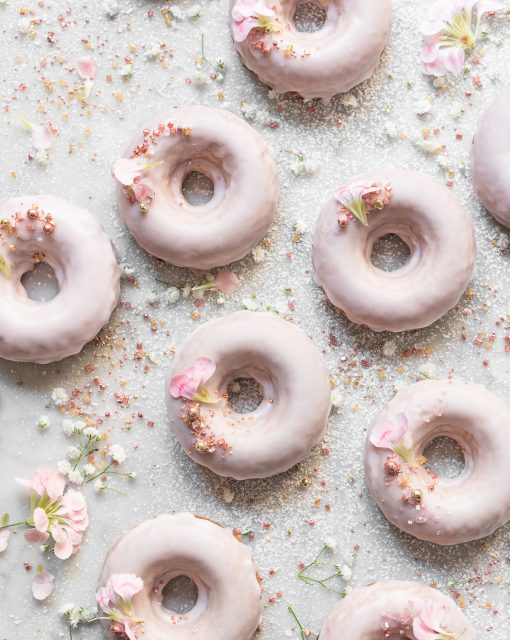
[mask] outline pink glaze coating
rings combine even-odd
[[[336,94],[347,92],[363,81],[371,77],[379,62],[380,57],[390,38],[392,21],[392,0],[316,0],[326,10],[326,21],[321,30],[314,32],[299,32],[295,27],[293,20],[299,0],[271,0],[266,3],[275,10],[279,24],[284,27],[282,32],[265,34],[261,29],[253,29],[244,41],[234,43],[246,67],[257,75],[259,79],[280,93],[294,92],[306,99],[319,98],[328,101]],[[230,0],[230,25],[232,21],[231,11],[237,0]],[[262,50],[261,45],[269,50]]]
[[[235,115],[227,111],[203,106],[191,106],[172,110],[169,116],[158,122],[165,124],[165,133],[157,137],[149,137],[149,149],[146,155],[148,163],[162,162],[147,173],[144,183],[154,190],[155,196],[147,213],[141,213],[138,201],[131,204],[120,186],[118,190],[118,204],[121,217],[138,243],[148,252],[174,265],[203,270],[225,265],[243,258],[263,237],[274,219],[279,193],[279,180],[273,155],[263,139],[252,127]],[[182,184],[186,176],[193,171],[204,173],[214,184],[214,196],[205,205],[191,205],[182,194]],[[141,132],[127,150],[126,157],[130,157],[137,146],[143,144],[144,138]],[[171,134],[167,123],[181,128],[186,133]]]
[[[482,115],[479,121],[477,130],[474,137],[471,154],[472,176],[475,191],[485,208],[503,225],[510,226],[510,90],[506,90],[499,98],[494,101]]]
[[[370,430],[365,447],[365,475],[371,494],[388,520],[404,531],[420,539],[444,545],[452,545],[485,537],[510,520],[510,407],[482,386],[474,383],[457,380],[425,380],[417,383],[396,394],[376,418]],[[420,457],[428,443],[440,436],[446,436],[455,440],[461,448],[465,459],[465,467],[458,477],[450,478],[435,476]],[[377,425],[386,420],[393,420],[401,413],[405,414],[409,426],[402,440],[411,455],[411,463],[407,464],[390,450],[374,446],[369,435]],[[400,467],[399,473],[388,473],[388,460]],[[411,498],[412,491],[417,489],[422,493],[422,500],[418,503]]]
[[[111,242],[96,218],[89,212],[61,198],[48,195],[36,195],[10,199],[0,207],[0,255],[10,266],[11,278],[0,272],[0,357],[15,361],[46,363],[57,361],[77,353],[93,338],[108,321],[120,295],[120,272]],[[31,300],[21,282],[22,275],[32,270],[37,262],[45,262],[53,268],[60,290],[53,299],[43,302]]]
[[[178,349],[167,379],[166,390],[166,403],[170,422],[183,448],[193,460],[209,468],[219,475],[242,479],[268,477],[285,471],[306,457],[310,451],[323,437],[330,409],[330,393],[329,376],[321,353],[309,338],[297,327],[271,314],[242,311],[205,323],[192,333]],[[216,442],[223,441],[224,447],[217,445],[214,452],[199,453],[195,447],[196,437],[183,418],[182,400],[173,398],[169,391],[169,382],[171,378],[193,364],[198,357],[208,357],[216,363],[216,371],[206,386],[222,397],[216,405],[201,405],[201,413],[208,427],[207,435],[213,435]],[[233,411],[224,397],[228,384],[238,377],[253,378],[259,382],[263,395],[262,403],[253,412],[240,414]]]
[[[335,604],[322,626],[320,640],[380,640],[387,638],[391,640],[403,639],[416,640],[412,628],[414,619],[420,615],[428,604],[435,603],[444,610],[443,624],[450,634],[450,640],[477,640],[478,636],[470,623],[453,600],[439,591],[419,582],[389,580],[376,582],[364,587],[354,589],[347,597]]]
[[[132,573],[144,581],[143,590],[134,596],[133,603],[136,616],[145,620],[143,637],[152,640],[197,640],[203,638],[210,640],[250,640],[261,619],[261,590],[256,567],[248,548],[239,541],[235,531],[189,513],[181,513],[176,515],[161,515],[132,528],[120,537],[109,550],[103,566],[98,587],[104,587],[110,575]],[[162,591],[166,584],[178,576],[186,576],[196,584],[199,593],[196,605],[187,613],[179,614],[164,607]],[[110,638],[117,637],[109,631],[110,624],[105,620],[104,625]]]
[[[323,206],[316,225],[313,239],[312,258],[317,283],[322,286],[331,303],[342,310],[352,322],[366,325],[374,331],[386,330],[396,332],[425,327],[437,320],[456,305],[474,273],[476,247],[473,227],[465,210],[446,187],[427,176],[416,172],[388,169],[378,173],[392,185],[392,196],[389,204],[381,211],[368,213],[368,226],[364,226],[356,219],[352,220],[346,229],[340,228],[338,221],[338,203],[333,195]],[[396,270],[387,272],[374,266],[371,260],[372,249],[376,241],[386,234],[397,234],[408,246],[411,253],[408,263]],[[374,176],[358,177],[344,183],[373,181]]]

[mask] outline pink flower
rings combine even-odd
[[[112,166],[112,175],[122,186],[132,186],[136,180],[143,176],[147,163],[144,158],[135,157],[133,158],[120,158],[115,161]]]
[[[136,200],[141,203],[150,203],[155,196],[154,190],[148,186],[142,183],[134,183],[131,188],[133,194]]]
[[[54,576],[46,571],[42,565],[38,565],[35,576],[32,583],[32,592],[35,599],[40,601],[44,600],[52,593],[54,585]]]
[[[96,599],[98,606],[104,617],[109,619],[122,625],[124,634],[131,640],[136,640],[141,632],[141,627],[143,624],[143,619],[136,617],[134,607],[132,602],[132,598],[143,589],[144,584],[142,579],[133,574],[113,574],[109,578],[105,586],[101,587],[96,594]]]
[[[381,210],[390,203],[392,187],[385,181],[374,181],[370,183],[356,183],[344,186],[337,193],[335,197],[336,201],[340,204],[338,215],[339,224],[343,229],[347,226],[349,218],[356,217],[364,226],[368,226],[368,212],[374,210]]]
[[[504,8],[501,3],[490,0],[439,0],[429,10],[428,20],[422,25],[422,32],[424,36],[424,42],[421,53],[422,69],[425,74],[436,76],[444,76],[447,72],[458,73],[463,69],[465,58],[465,52],[474,48],[478,38],[481,19],[487,13],[494,13]],[[476,19],[474,14],[476,9]]]
[[[447,630],[444,624],[444,620],[446,613],[446,607],[434,601],[428,600],[425,605],[419,616],[415,617],[413,621],[413,632],[417,640],[456,640],[457,636]]]
[[[0,553],[4,552],[7,548],[8,546],[11,533],[8,529],[5,528],[0,530]]]
[[[404,435],[407,431],[408,427],[408,421],[406,415],[403,413],[399,413],[393,421],[387,420],[377,423],[372,430],[370,434],[370,442],[378,448],[393,449],[394,445],[402,442]]]
[[[77,60],[76,69],[82,80],[84,80],[85,98],[89,97],[92,87],[95,74],[95,67],[93,61],[90,57],[82,57]]]
[[[51,536],[54,542],[53,552],[59,559],[67,559],[80,548],[83,538],[83,534],[89,525],[89,521],[86,502],[82,493],[73,489],[65,490],[65,478],[60,474],[49,469],[40,469],[31,480],[17,479],[19,483],[28,488],[33,493],[31,518],[27,519],[26,524],[33,527],[27,530],[25,534],[25,539],[30,542],[35,543],[47,542]]]
[[[232,28],[235,41],[240,42],[244,41],[248,36],[252,29],[261,28],[268,32],[276,31],[278,27],[274,19],[276,15],[274,11],[265,4],[264,0],[238,0],[232,8]]]
[[[216,398],[212,398],[210,393],[205,385],[214,373],[216,366],[214,362],[210,359],[205,357],[195,359],[195,364],[172,378],[170,382],[170,392],[173,398],[183,398],[199,402],[210,403],[218,402]]]

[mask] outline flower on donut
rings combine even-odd
[[[112,620],[111,632],[119,636],[124,635],[130,640],[137,640],[142,632],[143,619],[136,617],[132,599],[135,595],[141,591],[144,585],[143,580],[134,574],[111,574],[105,586],[100,588],[96,594],[96,599],[100,612],[100,619]]]
[[[417,640],[457,640],[460,636],[449,631],[444,624],[444,620],[446,613],[446,607],[429,599],[425,604],[424,608],[418,616],[413,619],[413,633]]]
[[[339,203],[338,216],[338,222],[340,227],[344,229],[348,226],[350,219],[357,218],[364,226],[368,226],[368,213],[371,211],[380,211],[389,204],[392,192],[392,187],[385,181],[379,181],[353,183],[342,187],[336,194],[335,199]]]
[[[45,543],[52,539],[54,555],[61,559],[67,559],[78,550],[82,542],[84,533],[89,524],[86,501],[82,493],[73,489],[66,489],[66,481],[64,475],[43,467],[29,480],[16,478],[18,483],[28,488],[31,492],[31,515],[22,524],[30,527],[25,534],[25,539],[30,542]]]
[[[186,369],[173,377],[170,381],[170,392],[172,397],[184,399],[202,403],[214,403],[219,400],[209,391],[205,385],[212,376],[216,368],[215,364],[210,358],[204,357],[196,358],[194,365]]]
[[[504,8],[501,3],[491,0],[440,0],[430,7],[428,18],[421,28],[424,38],[421,54],[422,69],[425,74],[438,77],[446,75],[448,72],[457,73],[461,72],[464,66],[466,51],[472,50],[475,46],[479,35],[481,19],[487,13],[492,14]]]
[[[279,28],[275,19],[276,15],[275,11],[269,7],[264,0],[237,0],[232,9],[232,29],[235,42],[242,42],[247,38],[252,29],[263,29],[265,32],[270,33],[278,30]]]
[[[369,438],[370,442],[377,448],[388,449],[393,451],[405,462],[409,462],[411,458],[411,453],[403,441],[408,428],[408,421],[405,413],[398,413],[393,420],[386,420],[376,423],[371,432]]]
[[[160,164],[160,162],[156,162],[148,163],[144,157],[134,157],[132,158],[121,158],[116,160],[112,166],[112,175],[123,187],[128,198],[138,202],[146,207],[150,204],[155,195],[154,190],[143,181],[148,171]]]

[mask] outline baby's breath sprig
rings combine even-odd
[[[327,566],[334,568],[334,572],[324,577],[316,577],[309,575],[308,571],[315,567],[324,566],[320,560],[327,551],[335,552],[335,546],[331,543],[326,541],[322,548],[312,561],[301,569],[297,574],[297,578],[309,585],[318,585],[331,592],[341,597],[346,597],[346,591],[338,589],[331,585],[331,581],[340,580],[348,581],[351,576],[351,568],[347,565],[341,565],[337,563],[329,563]]]
[[[293,606],[288,605],[288,611],[294,620],[298,627],[300,634],[302,640],[318,639],[319,635],[304,627],[300,621],[292,607]]]
[[[210,62],[205,53],[205,34],[201,33],[201,46],[200,50],[201,52],[199,57],[196,61],[196,67],[200,70],[203,64],[208,67],[212,70],[210,76],[211,80],[215,80],[219,81],[223,80],[224,74],[222,73],[225,69],[225,61],[221,58],[217,59],[215,63]]]

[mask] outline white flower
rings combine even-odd
[[[66,605],[62,608],[61,613],[68,621],[71,628],[76,628],[81,621],[83,620],[82,615],[82,608],[76,606],[72,603]]]
[[[356,97],[354,95],[350,94],[344,94],[341,98],[341,102],[342,106],[350,108],[354,108],[358,106],[358,101]]]
[[[89,427],[84,428],[82,432],[85,436],[93,438],[98,438],[99,436],[99,432],[97,428],[89,426]]]
[[[70,460],[72,461],[77,460],[80,456],[81,452],[80,451],[77,447],[73,446],[72,446],[67,449],[66,453],[66,457]]]
[[[257,311],[257,310],[259,306],[257,302],[252,298],[246,298],[242,300],[242,303],[245,309],[249,311]]]
[[[57,463],[57,468],[60,473],[64,475],[68,475],[72,470],[72,466],[68,460],[62,460]]]
[[[92,622],[97,616],[97,609],[94,607],[90,607],[88,608],[82,608],[81,611],[81,620],[84,622]]]
[[[200,17],[201,13],[201,9],[200,5],[196,4],[198,5],[193,5],[188,9],[186,13],[188,18],[196,18]]]
[[[108,17],[113,18],[117,16],[120,10],[119,3],[115,0],[105,0],[103,4],[103,9]]]
[[[173,6],[168,7],[168,9],[174,18],[178,20],[184,20],[186,16],[182,8],[173,5]]]
[[[84,471],[85,476],[90,476],[95,474],[96,468],[91,464],[85,464],[83,468],[83,473]]]
[[[134,73],[133,65],[131,64],[126,64],[121,70],[120,75],[124,78],[129,78],[133,77]]]
[[[342,404],[342,396],[339,390],[333,389],[331,392],[331,403],[333,407],[337,408],[341,406]]]
[[[352,577],[352,570],[349,565],[345,564],[340,569],[342,576],[345,581],[350,581]]]
[[[145,57],[148,59],[153,60],[158,58],[161,52],[160,46],[159,43],[155,42],[150,44],[145,47]]]
[[[427,114],[431,109],[431,104],[429,100],[428,99],[424,99],[415,104],[415,106],[416,114],[421,116]]]
[[[119,445],[112,445],[109,450],[109,454],[113,462],[118,464],[122,464],[126,459],[126,454],[123,448]]]
[[[293,229],[296,234],[301,235],[305,234],[307,230],[307,225],[305,221],[301,219],[295,221],[293,225]]]
[[[99,493],[107,488],[107,485],[100,479],[102,478],[97,478],[93,485],[96,493]]]
[[[69,481],[74,484],[79,486],[83,484],[84,479],[82,474],[80,470],[75,469],[77,470],[72,470],[68,475]]]
[[[64,433],[67,437],[71,437],[75,432],[75,427],[74,422],[68,419],[64,419],[62,422],[62,429]]]
[[[40,416],[39,420],[38,421],[38,427],[42,430],[47,430],[49,427],[51,423],[48,417],[46,416]]]
[[[122,271],[122,277],[129,278],[133,277],[136,273],[136,269],[131,265],[127,263],[124,262],[120,264],[120,267]]]
[[[336,551],[338,544],[336,539],[330,536],[324,540],[324,546],[333,551]]]
[[[70,398],[64,388],[58,387],[53,389],[51,397],[56,406],[59,407],[65,406],[68,400]]]
[[[177,287],[171,286],[166,289],[160,297],[161,302],[168,305],[174,304],[179,300],[181,293]]]
[[[266,251],[259,245],[257,245],[252,251],[252,255],[255,263],[262,263],[266,258]]]
[[[382,350],[383,354],[388,357],[391,357],[395,355],[397,349],[397,345],[395,341],[396,340],[388,339],[384,344]]]
[[[82,421],[79,421],[75,423],[75,433],[80,434],[86,429],[86,423]]]

